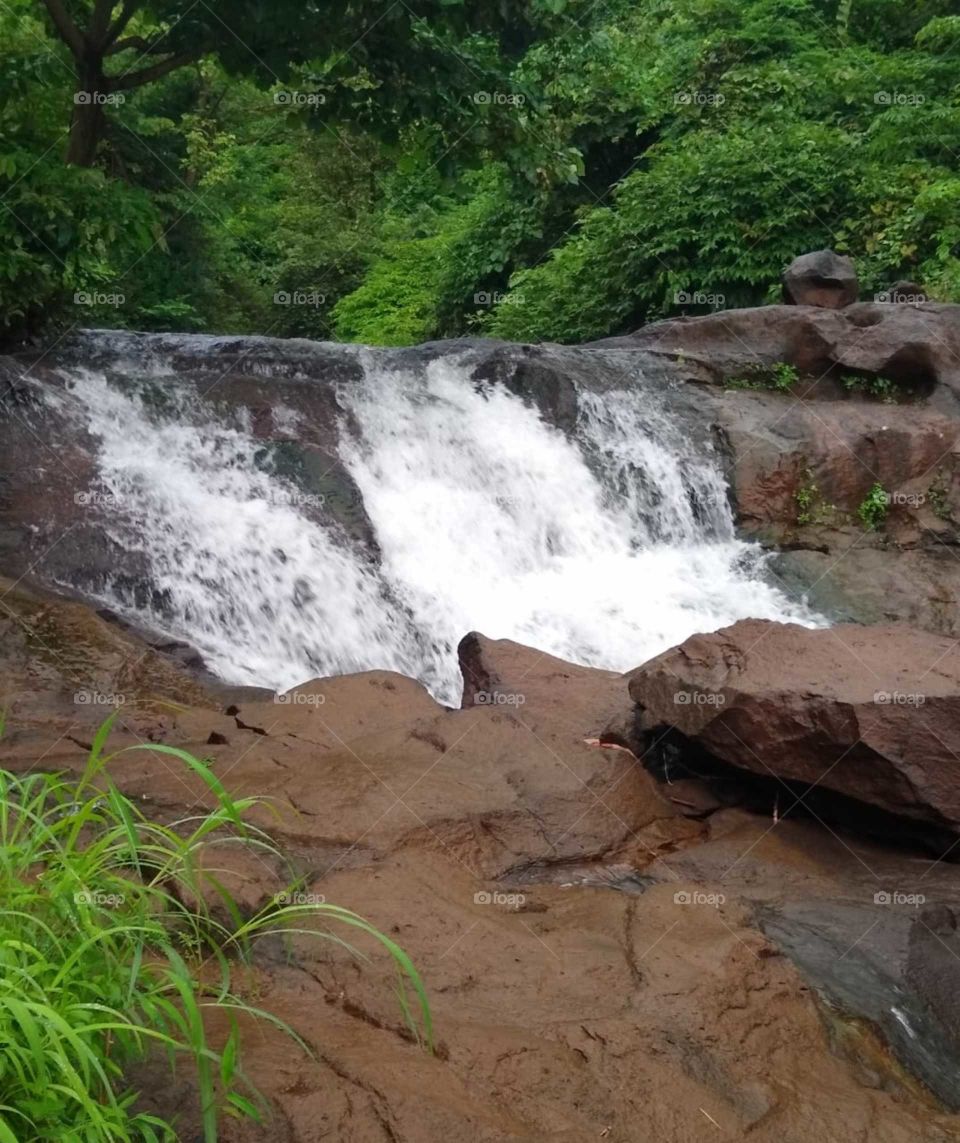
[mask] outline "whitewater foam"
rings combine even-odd
[[[113,541],[144,558],[160,604],[134,600],[119,578],[101,589],[103,601],[199,648],[213,671],[228,681],[285,689],[312,677],[373,668],[391,668],[420,678],[442,701],[458,702],[460,685],[454,647],[468,630],[514,639],[575,662],[625,671],[688,636],[750,616],[815,623],[815,617],[769,584],[758,549],[738,541],[718,458],[687,440],[648,388],[580,394],[578,426],[571,438],[544,422],[538,411],[499,385],[476,386],[465,367],[444,358],[417,372],[389,371],[368,355],[363,381],[342,387],[338,398],[351,415],[340,428],[340,458],[360,492],[379,547],[379,562],[328,518],[308,511],[297,489],[275,470],[239,414],[231,419],[167,375],[161,409],[135,385],[119,385],[95,369],[72,370],[67,377],[70,396],[99,445],[99,478],[113,498],[106,526]]]

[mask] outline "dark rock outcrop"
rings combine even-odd
[[[770,566],[780,586],[837,621],[902,622],[945,634],[960,634],[960,561],[955,557],[960,538],[960,305],[858,302],[838,310],[796,305],[766,306],[656,322],[627,337],[595,343],[601,349],[633,347],[646,357],[656,358],[701,392],[700,401],[716,424],[738,524],[746,535],[780,551]],[[859,516],[860,506],[878,483],[890,498],[882,527],[869,528]],[[798,379],[782,391],[771,384],[778,362],[795,367]]]
[[[782,274],[784,299],[788,304],[807,305],[830,309],[839,309],[856,301],[858,297],[859,286],[854,264],[850,258],[838,255],[833,250],[825,249],[804,254],[794,259]]]

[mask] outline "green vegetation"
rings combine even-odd
[[[251,3],[190,4],[190,0],[9,0],[0,6],[0,335],[22,335],[47,322],[353,338],[388,344],[475,332],[511,338],[575,341],[617,333],[664,314],[766,302],[777,296],[780,270],[797,253],[825,246],[854,255],[867,296],[900,278],[920,281],[931,298],[960,299],[960,183],[955,154],[960,128],[960,20],[952,0],[525,0],[426,0],[418,5]]]
[[[871,377],[867,377],[859,375],[843,375],[840,379],[842,385],[849,392],[865,393],[888,404],[893,404],[897,402],[898,387],[893,381],[879,375]]]
[[[257,1017],[283,1029],[308,1050],[287,1026],[245,1000],[237,969],[248,963],[259,939],[273,933],[307,932],[343,944],[341,937],[312,926],[315,921],[367,933],[383,946],[396,965],[401,997],[409,983],[419,1005],[419,1023],[404,998],[402,1002],[412,1030],[431,1043],[430,1013],[422,983],[405,952],[356,914],[330,904],[273,905],[246,919],[222,884],[210,856],[242,846],[268,856],[276,853],[265,833],[243,820],[257,799],[232,800],[208,766],[184,751],[163,745],[134,746],[173,757],[200,778],[216,808],[165,825],[149,818],[114,786],[104,768],[110,757],[103,754],[113,717],[97,733],[84,774],[76,779],[40,773],[17,775],[0,771],[0,897],[0,1143],[57,1140],[96,1143],[177,1139],[173,1126],[136,1108],[136,1093],[128,1089],[125,1070],[152,1051],[165,1050],[171,1066],[182,1057],[195,1067],[205,1143],[215,1143],[222,1115],[260,1118],[262,1101],[243,1073],[238,1017]],[[231,1032],[219,1049],[208,1040],[205,1018],[214,1011],[230,1016]]]
[[[811,470],[806,469],[804,483],[800,486],[795,494],[795,500],[797,507],[796,523],[802,526],[812,523],[814,518],[814,509],[819,500],[819,489],[813,479]]]
[[[875,483],[859,506],[858,515],[863,524],[871,530],[879,529],[886,517],[889,507],[889,495],[880,483]]]
[[[784,362],[778,362],[768,368],[762,365],[757,365],[746,370],[746,376],[728,379],[725,383],[726,387],[732,389],[771,389],[782,392],[788,392],[799,378],[798,372],[794,366]]]
[[[803,469],[803,479],[794,496],[797,511],[796,522],[797,526],[834,524],[839,523],[846,515],[833,504],[825,502],[810,466]]]
[[[938,473],[926,492],[933,513],[940,519],[949,520],[951,516],[948,498],[948,490],[942,473]]]

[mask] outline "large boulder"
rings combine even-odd
[[[696,748],[723,763],[761,776],[825,789],[938,830],[960,831],[960,663],[955,640],[903,627],[864,627],[849,624],[818,630],[760,620],[745,620],[711,634],[697,635],[646,663],[632,674],[629,687],[642,729],[660,736],[672,727]]]
[[[831,309],[840,309],[858,300],[859,287],[855,268],[851,259],[838,255],[834,251],[826,249],[803,254],[792,261],[784,272],[782,280],[784,299],[789,304],[808,305]]]

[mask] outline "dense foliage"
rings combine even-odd
[[[513,338],[573,341],[622,331],[654,316],[770,300],[784,263],[801,251],[827,246],[854,255],[868,294],[904,277],[919,281],[930,296],[960,301],[960,23],[952,0],[533,0],[517,5],[446,0],[417,5],[278,3],[266,9],[242,0],[212,7],[99,0],[14,0],[0,9],[0,323],[8,336],[37,329],[41,321],[330,337],[393,344],[473,332]],[[56,10],[88,37],[99,25],[101,106],[84,112],[84,54]]]

